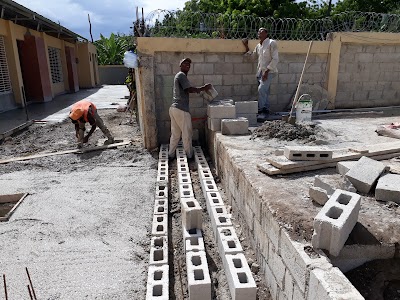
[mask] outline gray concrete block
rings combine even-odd
[[[244,135],[248,134],[249,121],[247,119],[243,118],[240,118],[236,119],[222,119],[221,124],[221,133],[224,135]]]
[[[309,190],[309,195],[311,199],[321,205],[323,205],[328,201],[329,197],[326,190],[318,187],[310,187]]]
[[[385,171],[386,167],[383,163],[374,160],[363,156],[358,161],[346,174],[346,176],[349,180],[355,187],[359,191],[363,193],[368,193],[377,180],[381,174]]]
[[[251,114],[241,114],[237,113],[236,116],[238,118],[246,118],[249,122],[249,126],[257,126],[257,113]]]
[[[207,119],[208,129],[212,131],[221,131],[221,120],[223,119],[217,118],[212,118],[208,117]]]
[[[258,101],[237,101],[236,103],[235,101],[236,113],[239,114],[257,114],[258,110]]]
[[[314,183],[314,187],[317,187],[325,190],[326,191],[328,196],[330,197],[336,189],[340,189],[352,192],[356,192],[357,191],[350,181],[345,177],[344,177],[337,175],[316,175],[315,178]]]
[[[187,274],[188,284],[189,300],[206,300],[211,299],[211,282],[205,251],[201,251],[197,252],[186,252],[186,258]]]
[[[146,300],[155,300],[153,299],[162,300],[169,300],[169,268],[168,264],[159,266],[149,266],[147,284]]]
[[[198,201],[194,198],[181,198],[180,200],[181,204],[182,222],[187,230],[196,229],[202,229],[202,209]]]
[[[235,105],[233,105],[229,103],[225,103],[221,104],[221,102],[215,104],[213,103],[209,104],[207,107],[207,116],[210,118],[217,118],[221,119],[226,118],[236,118],[236,110]]]
[[[284,154],[287,159],[292,160],[305,160],[318,161],[322,160],[324,161],[328,160],[328,161],[332,159],[333,150],[323,149],[322,147],[316,146],[286,146],[284,150]]]
[[[317,215],[314,220],[314,232],[312,238],[312,246],[315,248],[327,249],[331,255],[338,256],[348,237],[357,222],[360,208],[360,195],[342,190],[336,190]]]
[[[385,201],[392,201],[400,204],[400,175],[396,174],[387,174],[379,178],[376,188],[375,193],[376,200]]]

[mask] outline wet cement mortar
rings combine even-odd
[[[0,271],[6,275],[9,300],[27,299],[29,295],[26,286],[28,282],[25,267],[29,269],[38,299],[145,299],[148,266],[158,158],[158,148],[150,152],[143,148],[141,135],[137,123],[131,121],[128,115],[104,108],[98,112],[117,139],[127,139],[131,141],[130,145],[111,149],[80,154],[66,154],[9,163],[0,165],[0,180],[1,194],[30,193],[16,210],[8,222],[0,223]],[[76,141],[74,127],[69,121],[53,124],[35,124],[2,141],[0,147],[0,160],[43,153],[49,153],[74,149]],[[181,216],[177,183],[176,162],[170,162],[169,253],[170,275],[170,299],[188,299],[185,256],[182,239]],[[212,284],[212,299],[227,300],[231,299],[226,277],[213,234],[195,164],[192,160],[189,164],[193,183],[194,194],[204,208],[203,217],[203,233]],[[253,251],[241,233],[240,223],[235,225],[257,285],[257,299],[271,300],[263,275],[259,270]],[[98,128],[84,147],[95,147],[104,137]]]

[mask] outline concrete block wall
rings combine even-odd
[[[273,299],[288,299],[292,300],[315,299],[364,299],[359,293],[343,275],[334,277],[341,281],[336,284],[330,274],[340,274],[339,270],[333,267],[326,255],[320,250],[313,250],[311,243],[300,243],[292,240],[286,230],[281,227],[263,198],[254,187],[254,177],[242,166],[235,160],[234,156],[224,144],[221,133],[210,133],[209,138],[209,153],[215,153],[215,163],[218,167],[218,174],[224,187],[227,198],[228,204],[232,206],[232,215],[240,224],[242,229],[248,237],[256,253],[257,260],[265,277]],[[334,292],[337,284],[346,288],[342,291],[336,291],[340,296]],[[324,276],[310,276],[313,271]],[[313,295],[315,290],[320,291],[317,298]]]
[[[370,45],[366,44],[343,44],[341,50],[338,81],[337,95],[335,103],[337,108],[349,108],[372,107],[399,105],[400,91],[400,46],[396,45]]]

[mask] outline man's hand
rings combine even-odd
[[[249,51],[248,40],[249,39],[246,38],[242,39],[242,42],[245,47],[246,53]]]
[[[268,76],[269,70],[267,70],[263,73],[262,77],[262,81],[266,81],[268,78]]]
[[[204,84],[204,90],[207,91],[211,89],[212,87],[213,86],[209,83],[208,82],[205,86]]]

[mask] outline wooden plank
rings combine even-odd
[[[19,193],[19,194],[0,195],[0,203],[7,203],[18,202],[20,198],[24,195],[23,193]]]
[[[28,121],[12,129],[1,134],[0,135],[0,140],[4,139],[6,137],[10,136],[15,133],[33,124],[33,123],[32,119],[31,121]]]
[[[381,155],[392,153],[400,152],[400,142],[393,142],[389,143],[385,143],[373,145],[355,147],[351,148],[357,152],[341,150],[340,151],[332,150],[334,151],[332,159],[330,162],[336,162],[346,160],[357,160],[363,156],[372,157],[372,156]],[[327,161],[292,161],[283,156],[284,155],[276,156],[271,155],[266,158],[267,162],[280,169],[288,169],[304,167],[323,164],[327,163]]]
[[[29,193],[22,194],[21,192],[21,194],[9,195],[4,195],[7,196],[12,196],[19,195],[18,201],[12,208],[4,217],[0,217],[0,222],[3,222],[8,221],[11,216],[15,210]],[[15,202],[17,201],[12,201]]]
[[[0,160],[0,164],[3,164],[11,162],[27,160],[45,157],[58,155],[69,154],[73,153],[80,154],[86,153],[94,151],[109,149],[116,148],[119,146],[127,145],[131,143],[130,141],[126,142],[116,143],[113,144],[96,147],[78,149],[68,150],[58,152],[46,153],[41,153],[33,155],[21,157],[17,157],[8,159]]]

